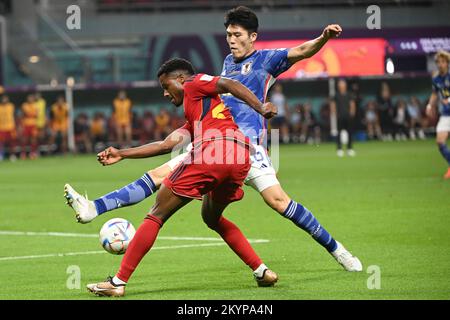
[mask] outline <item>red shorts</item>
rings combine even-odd
[[[201,200],[203,195],[208,195],[216,202],[225,204],[242,199],[244,194],[241,188],[251,166],[248,147],[231,141],[219,141],[224,144],[223,148],[217,148],[217,141],[214,142],[204,143],[198,148],[194,148],[186,159],[175,168],[163,181],[164,185],[171,190],[174,194],[184,197],[197,199]]]
[[[38,133],[38,131],[37,126],[33,125],[34,126],[24,126],[23,129],[23,136],[26,137],[37,137]]]
[[[12,131],[0,131],[0,142],[11,142],[15,140],[16,138],[16,134],[15,130],[10,130]]]

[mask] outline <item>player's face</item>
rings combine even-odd
[[[446,59],[442,57],[439,57],[436,62],[438,69],[440,74],[444,74],[448,72],[448,67],[449,65]]]
[[[255,50],[253,45],[257,36],[256,32],[250,33],[244,28],[238,25],[229,25],[226,30],[226,37],[231,53],[233,56],[234,60],[241,60],[250,54]]]
[[[172,75],[162,74],[159,78],[160,84],[164,92],[163,95],[171,101],[174,105],[178,107],[183,103],[184,95],[183,82],[184,84],[184,77],[181,75]]]

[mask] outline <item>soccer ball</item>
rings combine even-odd
[[[115,218],[106,222],[102,227],[99,234],[99,239],[102,246],[106,251],[112,254],[119,255],[124,254],[127,248],[135,233],[135,229],[132,224],[128,221],[124,219],[120,218]]]

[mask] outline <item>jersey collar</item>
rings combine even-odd
[[[256,54],[257,50],[255,49],[251,54],[239,60],[234,60],[233,58],[234,63],[240,63],[246,60]]]

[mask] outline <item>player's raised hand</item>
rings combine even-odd
[[[262,115],[267,119],[269,119],[277,115],[277,108],[273,103],[269,102],[265,103],[264,103],[262,107]]]
[[[337,24],[332,24],[330,25],[329,25],[324,29],[323,34],[322,32],[324,38],[328,40],[328,39],[333,38],[339,37],[342,32],[342,28]]]
[[[108,147],[108,148],[101,152],[97,154],[97,159],[103,166],[110,165],[114,164],[122,160],[122,156],[120,154],[119,150],[113,147]]]

